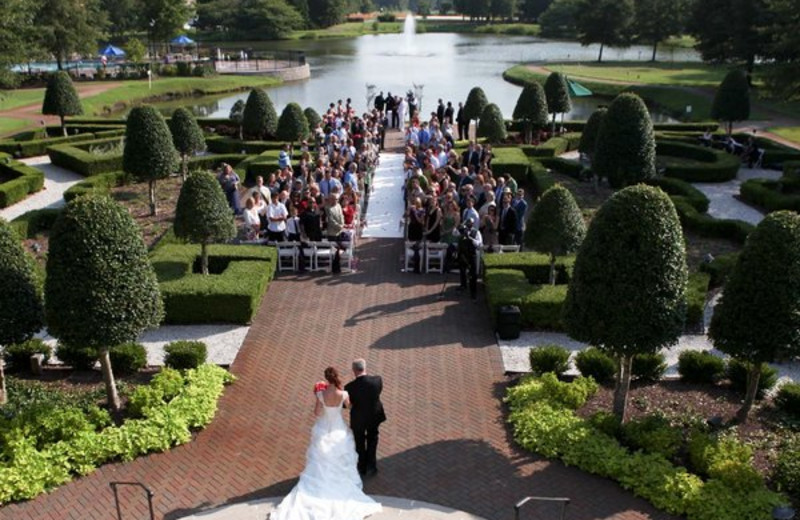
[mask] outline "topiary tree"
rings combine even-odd
[[[729,137],[732,132],[733,122],[749,120],[750,112],[750,86],[745,72],[740,70],[733,70],[728,73],[720,84],[714,97],[711,110],[711,117],[716,120],[721,121],[726,123],[727,133]]]
[[[613,411],[620,419],[624,421],[630,384],[633,355],[640,353],[652,353],[675,344],[683,328],[686,307],[687,269],[684,239],[675,207],[667,195],[659,189],[644,184],[617,191],[596,213],[578,253],[564,306],[564,319],[569,336],[598,347],[616,357],[618,364]]]
[[[83,108],[79,97],[68,73],[64,71],[57,71],[51,75],[48,81],[42,107],[42,114],[47,115],[55,115],[59,116],[63,135],[67,135],[64,117],[83,114]]]
[[[488,100],[483,90],[479,87],[475,87],[470,90],[463,109],[463,115],[468,121],[475,120],[477,125],[478,120],[481,116],[485,108],[488,104]]]
[[[493,104],[487,104],[479,120],[477,131],[477,136],[486,138],[489,143],[499,143],[506,139],[507,134],[504,119],[502,113],[497,105]]]
[[[187,173],[189,156],[205,149],[205,140],[202,131],[195,118],[189,110],[180,106],[173,113],[169,125],[172,136],[173,145],[180,155],[181,159],[181,172],[182,180],[185,181]]]
[[[600,128],[607,113],[607,109],[603,107],[594,111],[587,121],[582,132],[578,148],[580,153],[586,154],[591,160],[594,156]]]
[[[519,97],[513,113],[513,119],[516,121],[522,121],[524,128],[524,141],[529,144],[532,139],[532,129],[539,130],[546,126],[548,117],[548,111],[544,91],[538,82],[529,82],[524,85]]]
[[[262,89],[252,89],[249,95],[243,113],[242,127],[244,135],[250,137],[257,139],[265,139],[275,134],[277,127],[277,122],[278,118],[272,102],[266,92]]]
[[[555,286],[556,280],[555,257],[573,253],[578,250],[586,234],[586,228],[582,213],[571,192],[562,186],[557,184],[547,190],[533,208],[526,230],[526,245],[537,251],[550,254],[550,284]]]
[[[547,77],[544,88],[548,110],[552,115],[552,133],[555,133],[556,114],[569,112],[572,107],[568,84],[565,76],[559,72],[553,72]]]
[[[163,316],[163,306],[157,280],[138,226],[126,209],[108,197],[88,194],[71,201],[57,218],[50,236],[45,287],[45,307],[48,330],[64,344],[98,350],[110,408],[116,412],[120,405],[109,355],[109,348],[136,340],[143,330],[158,326]]]
[[[149,186],[150,215],[157,215],[156,188],[156,181],[167,177],[177,168],[176,151],[173,145],[171,133],[162,115],[153,106],[142,106],[133,108],[128,117],[126,127],[126,136],[123,157],[123,170],[141,181],[147,181]]]
[[[286,105],[278,121],[276,136],[279,140],[288,141],[292,144],[296,141],[301,140],[309,134],[309,129],[308,122],[302,109],[298,104],[293,102]]]
[[[245,106],[245,102],[240,99],[235,102],[230,111],[229,115],[229,119],[237,125],[239,139],[243,141],[243,128],[242,124],[243,120],[243,115]]]
[[[595,173],[600,177],[608,178],[610,185],[616,189],[637,183],[656,176],[655,157],[655,137],[651,118],[643,101],[637,95],[630,93],[622,93],[614,99],[600,125],[592,166]]]
[[[205,172],[193,172],[183,185],[177,202],[174,225],[174,232],[177,237],[196,243],[201,243],[201,268],[203,274],[209,275],[207,245],[212,242],[230,240],[237,234],[234,219],[225,195],[218,181],[212,174]]]
[[[313,131],[322,120],[319,114],[311,107],[307,107],[303,112],[305,116],[310,131]]]
[[[0,217],[0,347],[21,343],[28,340],[44,326],[44,314],[41,285],[33,258],[25,252],[20,238],[6,220]],[[0,405],[5,404],[7,399],[3,361],[0,355]]]
[[[763,364],[781,357],[790,357],[800,354],[800,215],[789,211],[778,211],[768,215],[749,236],[729,278],[711,321],[709,333],[715,347],[736,359],[747,363],[750,369],[747,379],[746,398],[737,416],[742,422],[746,421],[756,396]]]

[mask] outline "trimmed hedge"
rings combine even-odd
[[[717,219],[705,214],[700,213],[688,200],[682,197],[673,196],[672,199],[678,213],[681,223],[684,228],[697,233],[703,236],[730,239],[743,245],[749,233],[754,229],[754,226],[744,221],[733,219]]]
[[[739,253],[735,252],[715,257],[710,263],[704,263],[700,265],[700,271],[710,274],[710,287],[715,288],[723,285],[732,271],[738,259]]]
[[[279,151],[285,143],[282,141],[242,141],[236,138],[223,136],[206,137],[206,144],[209,152],[223,154],[239,154],[243,151],[247,154],[260,154],[264,152],[272,150]],[[198,124],[203,125],[203,124],[198,118]]]
[[[800,211],[800,191],[795,191],[791,193],[785,193],[784,179],[789,180],[785,177],[777,181],[761,179],[751,179],[744,182],[740,187],[740,197],[747,203],[764,208],[769,212],[781,210],[785,210]]]
[[[14,160],[4,155],[0,157],[0,174],[11,178],[9,180],[0,184],[0,208],[5,208],[14,204],[25,198],[30,194],[40,191],[44,186],[44,173],[40,170],[22,163]]]
[[[95,135],[91,133],[79,134],[75,135],[56,137],[25,140],[19,140],[9,139],[0,141],[0,151],[23,158],[36,156],[45,155],[50,146],[68,143],[75,143],[84,142],[96,139]]]
[[[692,132],[700,134],[704,133],[709,128],[713,131],[719,130],[719,123],[715,121],[708,121],[706,122],[678,123],[653,123],[654,130],[660,132]],[[580,120],[569,120],[571,121],[557,122],[558,126],[565,128],[569,132],[573,132],[578,133],[583,131],[586,121]],[[507,125],[510,131],[522,131],[522,126],[521,122],[508,120]],[[523,85],[522,83],[517,83],[510,81],[513,83]]]
[[[658,157],[671,156],[693,160],[704,164],[686,165],[666,165],[664,175],[681,179],[688,182],[724,182],[735,179],[741,164],[740,159],[724,151],[677,141],[657,140],[656,151]]]
[[[529,284],[545,284],[549,283],[550,261],[549,255],[535,252],[519,252],[517,253],[491,254],[483,255],[483,264],[485,269],[509,269],[522,271]],[[568,283],[575,260],[574,256],[557,257],[556,267],[557,271],[556,284]]]
[[[536,201],[541,195],[555,184],[555,179],[543,164],[535,160],[531,160],[529,174],[527,178],[526,187],[528,192]]]
[[[559,157],[542,157],[538,159],[540,163],[554,171],[563,174],[580,181],[590,179],[590,169],[579,162],[574,160],[566,159]]]
[[[495,324],[498,310],[501,306],[514,305],[520,307],[522,327],[530,329],[563,331],[562,310],[567,291],[567,285],[531,285],[522,271],[511,269],[487,269],[484,278],[487,289],[487,297],[493,321]]]
[[[688,350],[680,353],[678,361],[678,372],[682,380],[688,383],[693,383],[712,384],[718,381],[723,375],[725,371],[725,360],[706,351],[694,351]]]
[[[169,344],[164,347],[165,354],[164,364],[169,367],[180,370],[193,369],[205,363],[207,358],[207,344],[201,341],[176,341]]]
[[[27,238],[32,238],[42,231],[49,231],[52,227],[61,210],[62,209],[43,208],[45,209],[34,210],[27,212],[13,220],[11,224],[20,237]]]
[[[698,189],[688,182],[676,178],[664,177],[658,177],[646,181],[647,184],[659,187],[666,193],[671,196],[677,196],[682,197],[694,207],[699,213],[707,213],[710,200]]]
[[[511,175],[515,180],[519,181],[527,178],[530,167],[530,162],[528,158],[522,150],[518,148],[507,148],[495,147],[493,149],[492,170],[495,176],[502,175]]]
[[[217,323],[249,323],[256,312],[267,287],[275,272],[277,257],[276,251],[273,247],[216,245],[209,246],[209,264],[211,273],[220,272],[220,274],[203,275],[194,273],[194,266],[200,255],[200,245],[163,245],[150,255],[159,281],[165,309],[165,322],[173,324]]]
[[[690,273],[687,289],[687,325],[692,325],[702,322],[705,304],[711,278],[710,274],[703,272]]]
[[[66,144],[51,146],[47,151],[52,163],[56,165],[87,177],[122,170],[122,153],[97,155],[89,152],[91,146],[120,143],[123,139],[116,137],[101,139],[97,139],[77,144]]]

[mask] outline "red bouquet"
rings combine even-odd
[[[328,388],[328,383],[325,381],[318,381],[320,382],[316,382],[314,386],[314,390],[313,390],[315,394],[319,392],[323,391]]]

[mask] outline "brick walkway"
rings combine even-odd
[[[372,371],[384,375],[384,400],[389,418],[382,430],[379,451],[380,474],[365,484],[367,493],[421,500],[471,512],[491,520],[512,519],[512,503],[527,495],[571,496],[570,520],[670,518],[606,480],[525,454],[512,447],[500,403],[504,385],[499,353],[490,330],[484,302],[474,303],[454,291],[454,277],[444,299],[438,300],[442,277],[399,273],[401,241],[376,239],[359,244],[360,272],[349,276],[281,276],[272,284],[232,370],[240,379],[224,394],[216,420],[190,444],[126,464],[108,464],[92,474],[27,503],[0,508],[0,519],[61,519],[106,520],[116,517],[109,481],[143,481],[155,491],[157,518],[176,519],[205,507],[286,494],[302,468],[312,417],[311,387],[330,363],[345,371],[353,357],[366,356]],[[147,519],[143,498],[136,495],[122,512],[125,519]]]

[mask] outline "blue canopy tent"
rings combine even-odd
[[[193,40],[185,35],[180,35],[170,41],[170,48],[171,52],[175,52],[172,48],[176,48],[180,49],[177,52],[185,52],[187,47],[194,47],[194,51],[192,54],[192,59],[197,59],[197,43]]]
[[[589,89],[578,83],[568,78],[567,80],[569,91],[572,96],[580,97],[587,96],[592,96],[593,94]]]
[[[99,55],[114,58],[119,57],[123,57],[126,55],[125,51],[118,47],[108,44],[107,46],[99,51]]]

